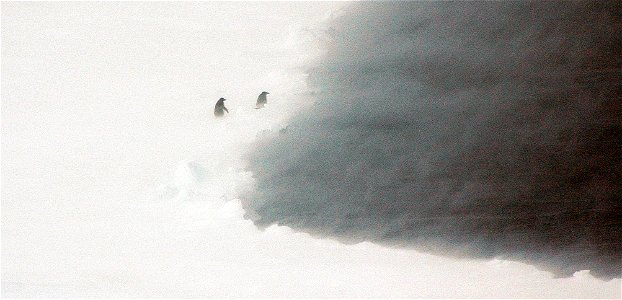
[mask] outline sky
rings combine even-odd
[[[283,213],[289,204],[270,206],[285,193],[300,193],[271,182],[273,171],[287,170],[293,164],[305,168],[314,156],[298,156],[300,148],[337,155],[330,126],[360,122],[359,116],[377,116],[381,110],[352,99],[370,91],[350,92],[359,83],[379,93],[391,82],[384,80],[357,81],[343,74],[362,75],[370,60],[382,62],[413,46],[396,34],[395,40],[379,41],[380,49],[361,42],[380,38],[410,15],[390,8],[359,7],[347,2],[2,2],[2,190],[1,269],[3,297],[427,297],[620,298],[620,279],[602,280],[580,268],[564,278],[525,262],[473,256],[462,257],[411,247],[395,247],[371,236],[344,243],[343,235],[322,231]],[[316,206],[310,210],[349,206],[349,190],[335,188],[316,191],[339,191],[343,197],[326,196],[330,202],[344,205]],[[230,113],[220,120],[213,117],[213,105],[223,96]],[[270,92],[265,109],[253,110],[256,98],[263,91]],[[358,142],[348,136],[361,128],[339,129],[346,141]],[[436,50],[421,42],[420,53],[435,57]],[[299,128],[313,127],[314,132],[297,141]],[[325,95],[346,95],[341,102],[327,102]],[[428,103],[427,90],[415,91],[424,104]],[[412,108],[409,101],[396,102],[401,109]],[[380,146],[386,139],[380,138],[365,142]],[[305,188],[298,178],[290,187]],[[264,156],[271,149],[281,157]],[[350,212],[336,209],[333,217]],[[317,180],[310,175],[308,189]],[[262,204],[276,209],[256,209]],[[353,231],[344,235],[355,237],[359,234]],[[402,89],[413,93],[409,84]]]

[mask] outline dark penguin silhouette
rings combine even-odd
[[[256,109],[259,109],[264,107],[267,102],[267,97],[266,95],[270,93],[264,91],[258,96],[256,105]]]
[[[220,117],[224,116],[224,115],[225,110],[228,114],[229,112],[225,106],[224,105],[225,98],[220,98],[217,102],[214,109],[214,114],[216,117]]]

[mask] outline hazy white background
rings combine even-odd
[[[260,131],[284,128],[288,116],[309,102],[301,66],[321,53],[320,40],[327,21],[348,3],[315,2],[151,3],[64,3],[24,2],[2,3],[2,297],[124,297],[206,297],[210,296],[327,297],[620,297],[620,280],[604,282],[578,271],[572,279],[553,279],[550,274],[520,263],[457,260],[369,244],[343,245],[331,240],[318,240],[279,226],[260,231],[245,219],[235,191],[252,187],[251,174],[243,172],[242,154]],[[217,98],[224,97],[231,113],[222,120],[215,120],[211,112]],[[262,90],[270,91],[268,107],[263,110],[253,110],[255,99]]]

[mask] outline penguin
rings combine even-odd
[[[216,117],[220,117],[224,116],[224,115],[225,110],[228,114],[229,112],[225,106],[224,105],[225,98],[220,98],[217,102],[214,109],[214,114]]]
[[[258,96],[256,104],[256,108],[254,109],[259,109],[264,107],[267,102],[267,98],[266,95],[270,93],[264,91]]]

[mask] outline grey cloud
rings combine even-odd
[[[489,259],[494,257],[527,262],[565,277],[585,268],[601,279],[620,277],[622,266],[622,87],[622,6],[619,1],[580,2],[424,2],[356,3],[332,24],[324,58],[309,70],[309,83],[317,92],[315,105],[292,119],[285,133],[262,138],[247,157],[256,181],[255,189],[242,196],[247,215],[259,226],[284,225],[322,237],[333,237],[348,243],[367,241],[452,256]]]

